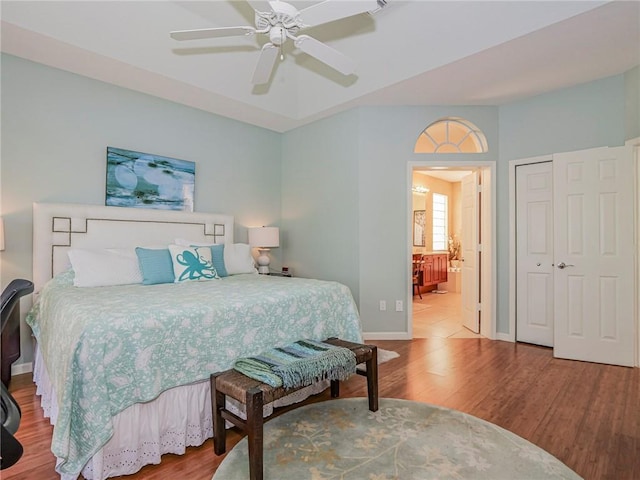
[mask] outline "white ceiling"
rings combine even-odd
[[[264,37],[237,37],[178,42],[169,37],[169,31],[226,26],[253,25],[253,9],[244,1],[1,1],[1,48],[4,52],[281,132],[358,105],[496,105],[623,72],[640,64],[640,1],[412,1],[388,0],[388,6],[374,15],[361,14],[304,31],[354,59],[357,65],[356,74],[345,77],[288,45],[268,85],[253,87],[251,79]],[[299,9],[318,2],[291,1]]]

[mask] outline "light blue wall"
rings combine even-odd
[[[410,289],[408,268],[409,242],[407,235],[407,170],[409,161],[424,160],[426,156],[413,154],[414,144],[421,131],[432,122],[446,115],[463,116],[483,129],[491,146],[498,146],[497,107],[372,107],[352,110],[288,132],[283,135],[283,200],[282,225],[286,233],[285,262],[299,275],[340,281],[349,286],[358,303],[364,332],[405,332],[407,328],[407,312],[394,312],[394,300],[406,300]],[[497,151],[487,154],[474,156],[474,160],[497,159]],[[389,307],[384,313],[378,309],[380,300],[386,300]]]
[[[514,159],[597,147],[623,145],[625,138],[625,96],[624,75],[615,76],[533,97],[526,100],[505,105],[500,107],[500,158],[507,161]]]
[[[357,298],[365,333],[406,332],[408,320],[406,312],[394,312],[394,300],[405,300],[410,289],[409,280],[407,222],[408,162],[444,158],[456,163],[466,160],[467,156],[415,155],[413,149],[417,136],[430,123],[444,116],[462,116],[480,127],[488,138],[489,150],[487,154],[473,156],[473,160],[496,161],[496,178],[497,306],[497,331],[508,334],[508,300],[509,282],[508,235],[509,227],[508,160],[552,153],[609,145],[622,145],[625,139],[625,104],[630,101],[623,74],[498,107],[367,107],[326,119],[285,134],[283,142],[283,223],[291,234],[284,261],[298,264],[304,275],[337,278],[342,264],[335,256],[359,259],[349,263],[349,268],[358,268],[357,280],[347,282]],[[322,191],[345,196],[334,206],[339,215],[324,217],[322,230],[340,232],[340,246],[317,243],[317,231],[308,234],[314,220],[304,217],[304,211],[315,212],[327,195],[318,196],[319,184]],[[357,177],[357,193],[344,191],[344,180]],[[387,300],[388,309],[379,311],[379,300]],[[347,226],[351,218],[358,225],[357,232]],[[304,184],[309,184],[311,194],[307,196]],[[303,258],[313,252],[313,261]],[[332,176],[325,168],[336,171]]]
[[[267,130],[14,57],[2,54],[1,85],[2,107],[2,144],[0,176],[2,211],[5,222],[6,250],[1,253],[1,282],[3,288],[13,277],[32,278],[32,202],[82,203],[104,205],[105,197],[106,146],[113,146],[188,160],[196,162],[195,211],[231,213],[236,219],[235,241],[247,242],[247,225],[279,225],[281,208],[281,135]],[[31,360],[31,344],[28,331],[23,330],[22,341],[23,363]],[[274,265],[280,265],[281,251],[273,249]]]
[[[360,109],[360,155],[358,160],[360,176],[359,244],[360,270],[360,311],[365,332],[406,332],[408,320],[405,307],[403,312],[395,312],[395,300],[405,301],[411,289],[409,253],[411,243],[408,233],[407,221],[409,208],[407,202],[410,185],[408,181],[408,162],[446,158],[455,163],[471,158],[459,155],[434,155],[416,154],[412,151],[419,135],[429,124],[445,116],[463,117],[475,124],[486,134],[490,149],[489,153],[473,155],[473,160],[497,160],[497,107],[370,107]],[[379,300],[387,301],[387,311],[379,311]]]
[[[640,138],[640,66],[639,66],[624,73],[625,91],[625,139]]]
[[[358,139],[359,116],[356,109],[288,132],[283,134],[282,181],[282,222],[285,239],[284,248],[284,262],[299,276],[340,281],[349,287],[358,302],[360,271],[358,253],[359,200]]]

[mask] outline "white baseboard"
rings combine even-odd
[[[29,373],[33,371],[33,366],[32,362],[26,362],[28,363],[14,364],[11,367],[11,374],[12,376],[27,373]]]
[[[497,332],[496,335],[496,340],[500,340],[509,342],[514,343],[515,341],[511,334]]]
[[[406,332],[363,332],[363,338],[366,340],[410,340],[413,338]],[[513,343],[515,342],[514,338],[510,334],[497,332],[495,340],[505,341]]]
[[[413,338],[406,332],[363,332],[363,338],[366,340],[410,340]]]

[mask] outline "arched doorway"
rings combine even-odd
[[[490,338],[495,338],[495,269],[493,212],[495,208],[495,162],[467,160],[464,154],[485,153],[489,150],[486,138],[481,130],[468,120],[457,117],[445,117],[429,124],[419,135],[414,148],[415,153],[453,154],[450,160],[439,155],[427,156],[413,162],[409,169],[409,183],[412,187],[409,196],[411,231],[411,261],[423,254],[428,263],[432,256],[434,261],[443,257],[461,261],[459,265],[449,267],[446,282],[435,286],[433,282],[441,281],[443,277],[426,275],[430,279],[425,287],[432,293],[416,305],[415,324],[413,302],[408,302],[412,307],[410,330],[413,336],[472,336],[471,330]],[[415,245],[413,219],[416,212],[425,212],[424,243]],[[467,183],[465,195],[471,199],[463,200],[461,184],[464,176]],[[464,253],[457,258],[456,246]],[[473,192],[467,191],[470,178]],[[448,295],[439,295],[446,291]]]

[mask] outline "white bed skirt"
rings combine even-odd
[[[82,470],[82,475],[88,480],[101,480],[111,477],[136,473],[145,465],[161,463],[161,455],[167,453],[184,454],[187,446],[198,446],[213,436],[211,409],[210,385],[208,380],[167,390],[151,402],[135,404],[125,409],[113,418],[114,433],[110,440],[92,457]],[[50,419],[51,424],[55,425],[58,413],[56,397],[40,353],[37,347],[34,365],[34,381],[37,386],[36,394],[40,396],[44,415]],[[323,391],[329,385],[327,381],[308,387],[264,407],[265,417],[273,413],[273,407],[283,406],[302,401],[309,396]],[[244,406],[236,403],[226,407],[244,417]],[[77,475],[61,475],[62,480],[76,480]]]

